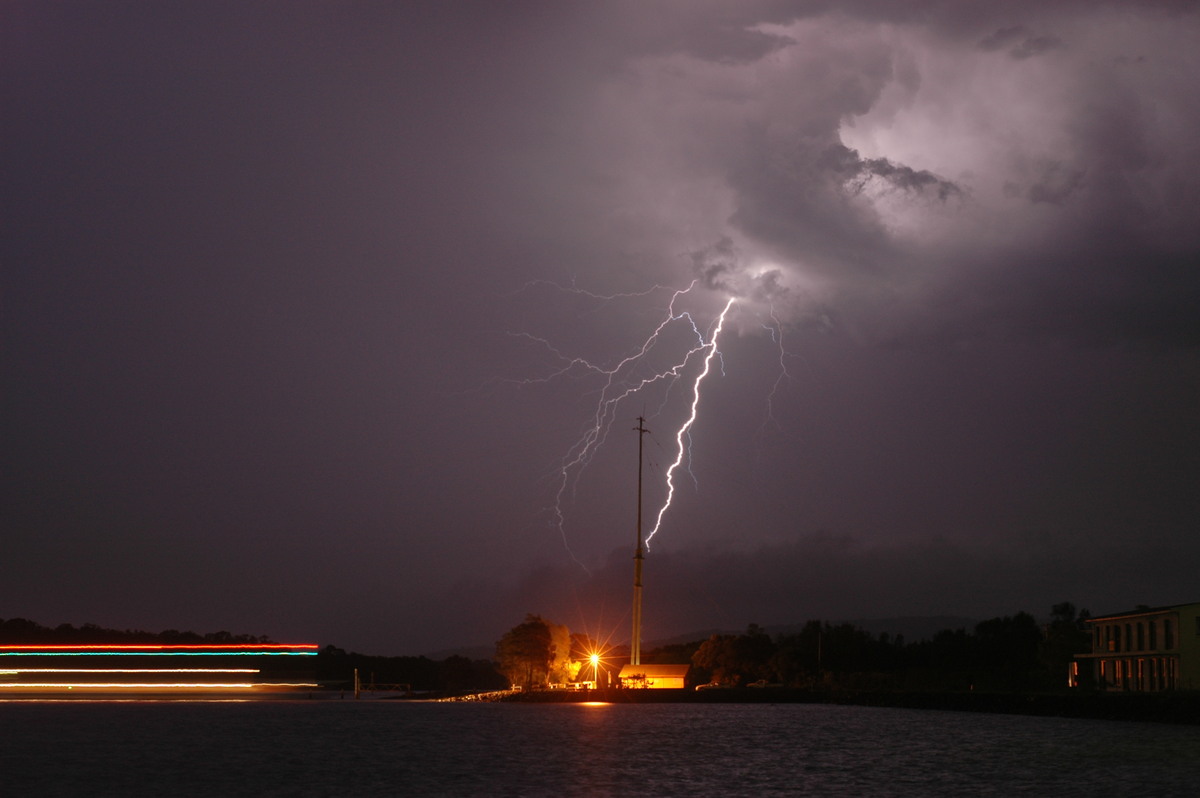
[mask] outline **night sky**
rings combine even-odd
[[[951,614],[979,619],[1071,601],[1096,613],[1200,600],[1200,13],[1197,3],[877,1],[824,2],[120,3],[35,1],[0,4],[3,449],[0,617],[137,629],[227,630],[382,654],[418,654],[492,642],[530,613],[626,643],[636,527],[638,416],[644,416],[644,527],[652,528],[718,315],[731,298],[668,509],[645,561],[645,638],[807,621]]]

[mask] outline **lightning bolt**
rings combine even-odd
[[[549,280],[538,279],[529,281],[520,290],[512,292],[515,294],[535,286],[546,285],[560,291],[600,300],[610,300],[621,298],[646,296],[665,287],[657,284],[643,291],[622,293],[607,295],[600,294],[577,287],[573,279],[569,288],[557,282]]]
[[[648,551],[651,541],[660,529],[663,519],[673,500],[674,492],[674,473],[681,463],[690,447],[685,446],[684,439],[690,435],[690,431],[697,418],[703,380],[710,372],[713,358],[717,354],[719,339],[726,317],[736,300],[730,297],[718,318],[710,340],[703,348],[708,350],[704,357],[703,367],[696,377],[692,387],[692,399],[689,416],[676,433],[677,454],[675,459],[666,471],[667,496],[657,515],[656,522],[646,538],[646,546]],[[694,353],[700,350],[692,350],[688,356]]]
[[[549,380],[567,373],[578,366],[603,377],[603,381],[591,420],[580,437],[563,458],[558,469],[558,486],[551,511],[565,548],[574,560],[586,571],[591,572],[572,552],[566,534],[563,503],[568,494],[572,493],[580,475],[606,440],[615,417],[615,410],[621,401],[655,383],[677,380],[693,354],[702,351],[708,345],[690,313],[686,311],[676,311],[676,304],[680,297],[690,292],[697,285],[694,280],[688,287],[673,292],[665,313],[655,328],[633,354],[628,355],[609,368],[603,368],[583,359],[565,356],[542,339],[526,336],[543,344],[561,360],[564,366],[541,380]],[[674,322],[683,322],[689,325],[698,342],[677,364],[648,376],[633,380],[629,372],[649,354],[667,327]],[[599,297],[605,299],[612,299],[617,297]]]
[[[596,397],[577,438],[547,476],[553,483],[553,501],[544,509],[570,557],[589,575],[592,571],[573,553],[568,534],[565,508],[575,497],[581,478],[606,443],[622,402],[653,387],[658,407],[646,415],[653,418],[663,412],[677,386],[688,384],[690,401],[686,418],[674,431],[675,456],[665,474],[665,498],[657,512],[654,525],[645,540],[646,547],[662,527],[676,494],[676,477],[681,468],[696,478],[690,467],[692,431],[698,419],[704,384],[714,369],[724,371],[719,339],[739,299],[736,293],[729,297],[706,331],[683,304],[683,298],[693,293],[701,281],[695,280],[682,289],[656,285],[644,291],[609,295],[595,293],[575,286],[536,279],[524,288],[542,287],[603,302],[651,296],[657,292],[671,292],[651,331],[624,355],[604,364],[565,352],[546,339],[528,332],[508,333],[542,350],[551,360],[543,376],[503,380],[516,385],[544,384],[563,379],[591,380]],[[772,401],[783,380],[789,378],[784,367],[783,326],[771,307],[769,321],[762,324],[779,350],[781,374],[767,396],[767,418],[773,422]],[[682,336],[686,348],[662,360],[656,350],[669,330],[673,330],[670,346],[678,346]]]
[[[783,383],[792,380],[792,376],[787,369],[786,358],[788,354],[784,344],[783,327],[772,304],[769,311],[771,325],[763,324],[764,329],[768,330],[772,340],[777,347],[779,368],[775,381],[766,398],[766,416],[759,431],[760,439],[770,424],[779,429],[779,424],[774,415],[774,404],[775,398]]]

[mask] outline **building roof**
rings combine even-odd
[[[658,678],[686,677],[692,666],[684,664],[648,664],[636,665],[626,664],[621,667],[619,678],[624,679],[642,677],[653,679]]]
[[[1087,623],[1118,618],[1140,616],[1154,614],[1174,610],[1178,610],[1186,608],[1200,608],[1200,602],[1154,607],[1139,607],[1128,611],[1095,616],[1085,619]]]

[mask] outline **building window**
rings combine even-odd
[[[1133,643],[1132,624],[1128,623],[1125,624],[1124,635],[1125,651],[1131,651],[1133,647]]]
[[[1174,638],[1171,618],[1165,618],[1163,622],[1164,630],[1164,649],[1170,650],[1174,648]]]
[[[1121,647],[1121,628],[1119,624],[1115,624],[1111,627],[1112,635],[1110,641],[1110,651],[1119,651]]]
[[[1148,624],[1148,628],[1149,636],[1148,645],[1151,650],[1157,649],[1157,621],[1152,620]]]
[[[1145,635],[1143,622],[1138,622],[1136,626],[1137,644],[1137,650],[1142,652],[1145,648]]]

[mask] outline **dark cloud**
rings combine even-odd
[[[983,38],[978,45],[985,51],[993,51],[1007,48],[1008,53],[1013,59],[1021,60],[1039,55],[1062,46],[1061,40],[1052,35],[1035,35],[1021,25],[1000,29]]]
[[[1050,35],[1041,35],[1026,38],[1018,45],[1012,48],[1009,52],[1012,57],[1019,60],[1037,56],[1062,46],[1062,42],[1057,37]]]
[[[951,181],[944,180],[925,170],[915,170],[907,166],[894,164],[886,158],[863,159],[858,152],[842,145],[833,145],[819,156],[819,166],[835,174],[854,193],[863,192],[873,178],[878,178],[890,186],[907,192],[922,193],[929,192],[942,201],[962,194],[961,189]]]
[[[1033,203],[1048,203],[1056,205],[1064,205],[1077,190],[1081,188],[1085,175],[1083,171],[1072,168],[1061,162],[1053,161],[1042,165],[1032,184],[1025,187],[1013,182],[1007,182],[1004,187],[1007,196],[1024,197]]]

